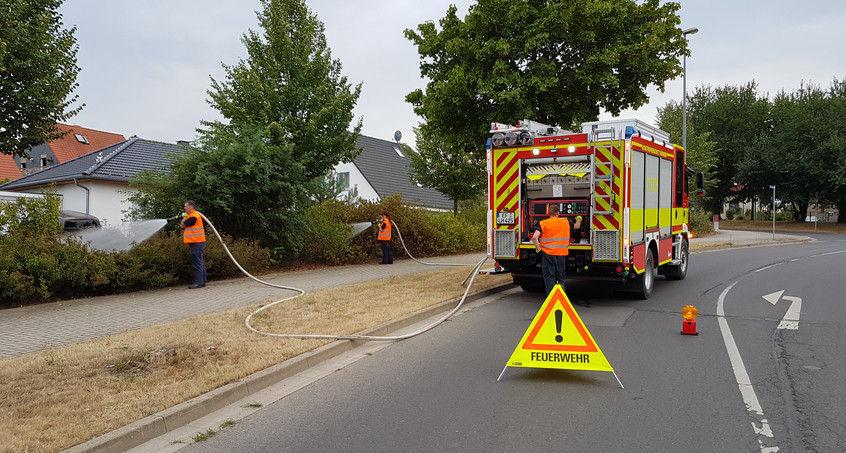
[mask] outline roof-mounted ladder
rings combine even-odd
[[[613,162],[613,142],[616,137],[615,128],[599,129],[594,125],[590,135],[593,152],[592,158],[591,187],[591,211],[593,215],[614,215],[613,190],[614,167]],[[605,207],[599,204],[604,201]]]

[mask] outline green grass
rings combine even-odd
[[[208,429],[208,430],[204,432],[200,432],[193,436],[192,439],[195,443],[202,442],[210,439],[216,435],[215,431],[211,429]]]

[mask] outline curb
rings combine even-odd
[[[816,239],[806,236],[793,236],[792,238],[786,239],[762,241],[744,243],[722,242],[710,242],[694,244],[691,244],[690,251],[693,252],[703,252],[739,248],[772,246],[797,243],[812,242],[816,241]]]
[[[298,374],[324,361],[335,357],[354,348],[363,340],[337,340],[236,381],[230,383],[155,414],[66,450],[65,453],[117,453],[126,451],[190,423],[210,413],[223,408],[248,396],[258,392],[282,380]],[[410,314],[357,333],[363,335],[384,335],[409,326],[438,314],[451,310],[461,297],[445,301]],[[467,295],[465,304],[514,287],[512,283],[507,283]]]

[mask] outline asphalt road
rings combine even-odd
[[[421,336],[390,345],[258,411],[208,440],[186,446],[182,452],[483,452],[545,451],[672,452],[759,452],[846,451],[846,356],[840,349],[846,342],[846,312],[842,308],[846,286],[846,236],[819,235],[816,242],[768,247],[742,248],[693,254],[687,279],[677,283],[658,277],[653,297],[643,302],[618,295],[613,284],[568,280],[566,293],[626,388],[622,390],[610,372],[508,368],[501,382],[496,380],[540,306],[544,296],[511,290]],[[699,308],[698,336],[682,336],[680,309],[689,303]]]

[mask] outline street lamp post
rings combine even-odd
[[[683,148],[687,151],[686,142],[686,85],[686,53],[683,57],[683,135],[682,139],[683,143]],[[699,31],[697,27],[692,27],[682,31],[685,40],[687,40],[687,35],[695,34]]]

